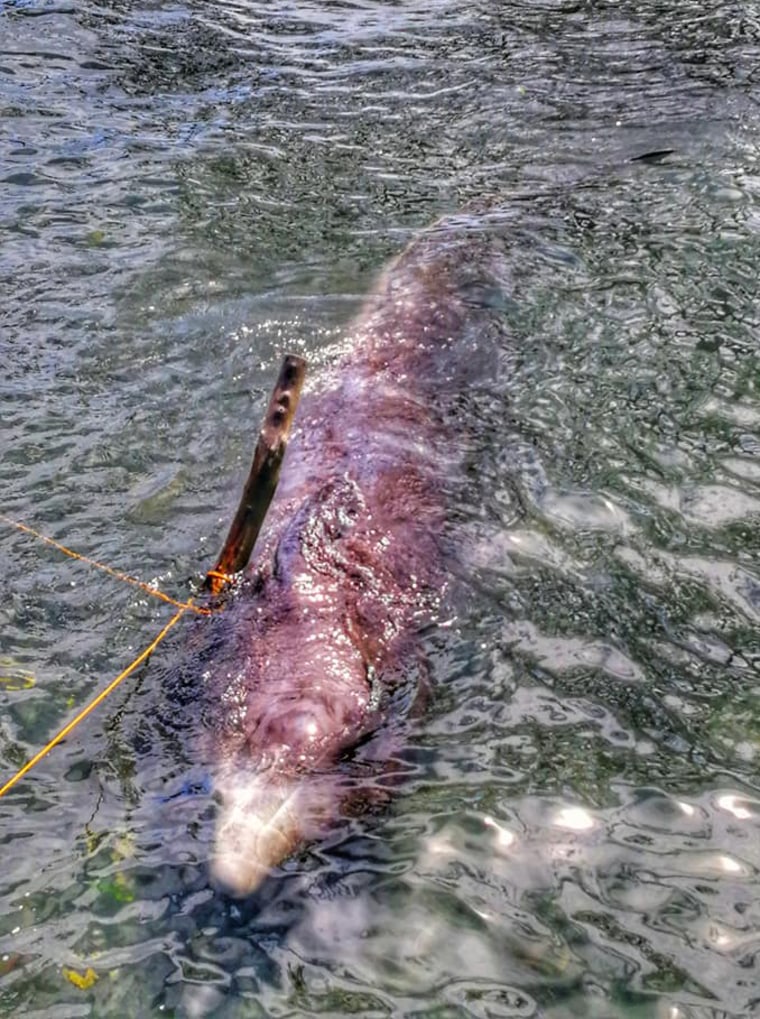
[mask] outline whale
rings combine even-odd
[[[456,403],[486,362],[504,330],[503,303],[493,297],[505,289],[503,243],[473,215],[440,220],[414,238],[383,272],[346,330],[331,366],[314,374],[302,397],[279,485],[242,584],[224,612],[224,637],[204,668],[201,692],[204,753],[210,762],[216,812],[210,867],[213,883],[234,896],[248,896],[279,866],[351,814],[386,802],[399,742],[428,685],[425,658],[426,641],[444,617],[451,580],[452,539],[450,522],[465,441]]]

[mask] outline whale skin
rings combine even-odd
[[[225,645],[203,674],[204,736],[218,805],[210,871],[216,883],[234,896],[251,894],[275,866],[325,831],[363,797],[369,804],[379,798],[382,759],[394,755],[394,715],[409,711],[420,670],[422,633],[439,620],[449,577],[445,539],[452,476],[462,444],[452,406],[497,322],[489,296],[502,273],[500,245],[466,218],[438,223],[414,239],[384,273],[347,330],[341,353],[331,370],[318,373],[303,396],[280,484],[243,585],[225,612]],[[372,765],[356,766],[357,749],[369,746]]]

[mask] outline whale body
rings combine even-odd
[[[415,239],[385,272],[347,331],[342,356],[332,371],[320,375],[303,396],[279,487],[241,591],[226,612],[224,649],[203,675],[204,733],[218,807],[211,869],[215,882],[235,896],[252,892],[275,866],[326,829],[362,791],[361,771],[351,764],[359,748],[376,743],[375,756],[392,755],[394,713],[407,710],[413,699],[409,677],[419,674],[421,632],[437,620],[446,592],[448,569],[444,541],[448,481],[460,447],[451,400],[499,324],[487,295],[502,276],[500,246],[466,220],[439,223]]]

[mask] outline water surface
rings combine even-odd
[[[166,686],[189,660],[181,633],[1,804],[0,1013],[11,1016],[357,1016],[720,1019],[754,1016],[760,1007],[760,774],[758,767],[760,688],[760,414],[757,305],[760,16],[753,4],[524,2],[116,3],[0,1],[0,355],[2,511],[183,598],[216,553],[250,457],[251,439],[283,348],[304,352],[316,370],[334,359],[344,329],[383,262],[429,221],[487,200],[510,230],[509,345],[492,351],[494,373],[460,398],[466,429],[465,497],[450,521],[461,545],[456,618],[427,639],[435,693],[404,754],[405,776],[388,811],[354,820],[286,866],[251,901],[232,903],[210,890],[205,869],[213,808],[202,771],[160,712]],[[168,617],[155,602],[4,527],[0,534],[5,596],[0,607],[0,765],[8,776],[145,645]]]

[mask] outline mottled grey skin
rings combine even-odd
[[[495,256],[491,246],[465,230],[439,225],[413,243],[388,270],[347,334],[344,356],[332,374],[314,379],[303,397],[279,489],[250,571],[250,584],[230,608],[232,640],[222,657],[232,666],[217,665],[206,676],[209,753],[215,763],[215,787],[220,803],[212,868],[217,881],[236,895],[253,891],[270,869],[339,816],[349,789],[339,763],[343,755],[387,720],[389,696],[415,662],[421,625],[435,619],[447,578],[440,539],[445,519],[444,484],[451,465],[453,436],[441,417],[440,394],[452,392],[451,367],[473,358],[486,318],[476,296]]]

